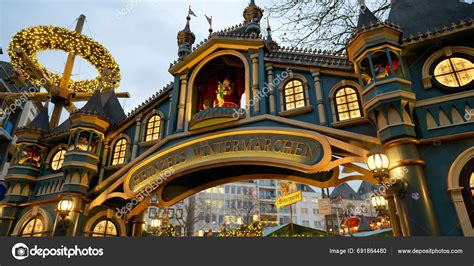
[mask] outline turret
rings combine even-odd
[[[191,53],[192,46],[196,39],[194,34],[190,29],[190,22],[191,18],[189,14],[186,18],[186,20],[187,20],[185,28],[179,32],[178,33],[177,37],[178,49],[178,55],[180,58],[185,56]]]
[[[251,33],[260,34],[261,29],[260,28],[260,21],[263,16],[263,11],[260,7],[256,6],[255,1],[251,0],[249,4],[244,10],[243,15],[245,22],[246,27],[246,31],[247,33]]]
[[[399,233],[403,229],[405,235],[409,235],[414,232],[419,235],[435,235],[439,233],[434,216],[431,200],[428,195],[426,182],[423,168],[424,164],[418,153],[414,116],[416,96],[412,89],[412,85],[402,57],[402,48],[400,43],[402,32],[397,25],[387,22],[381,22],[365,5],[361,0],[361,10],[356,31],[346,47],[349,60],[354,63],[354,67],[358,74],[363,96],[363,106],[368,117],[374,125],[383,144],[384,152],[387,156],[390,163],[389,174],[396,182],[387,192],[386,197],[393,201],[392,206],[406,206],[406,209],[399,210],[402,217],[419,217],[416,223],[404,221],[398,221],[395,215],[390,216],[395,225],[405,224],[396,228]],[[422,191],[420,198],[415,202],[405,195],[411,195]],[[396,174],[404,172],[403,175]]]
[[[362,3],[356,31],[346,47],[349,60],[354,63],[355,69],[358,74],[360,84],[363,89],[364,100],[369,118],[378,128],[381,139],[385,141],[395,137],[408,136],[415,136],[414,127],[412,119],[412,115],[414,95],[411,91],[411,83],[407,79],[406,73],[401,56],[401,51],[400,38],[402,33],[396,25],[386,22],[382,22]],[[390,99],[378,100],[381,94],[398,91],[392,95]],[[374,104],[380,102],[380,104]]]
[[[35,118],[31,123],[24,127],[18,129],[15,133],[18,139],[16,143],[14,155],[9,168],[5,179],[7,186],[7,192],[5,197],[5,201],[10,202],[21,202],[25,201],[30,197],[45,158],[46,147],[39,142],[42,135],[50,131],[49,119],[47,107],[43,109]]]
[[[103,108],[101,93],[97,89],[85,106],[70,116],[71,125],[70,134],[67,150],[64,158],[63,169],[65,179],[63,191],[70,192],[86,193],[92,183],[98,172],[98,166],[104,139],[104,134],[108,129],[110,125]]]

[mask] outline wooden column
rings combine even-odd
[[[324,97],[322,92],[322,88],[319,69],[317,70],[312,70],[312,74],[314,82],[315,89],[316,95],[317,108],[320,122],[321,125],[327,125],[326,113],[325,108]]]
[[[276,103],[275,102],[274,92],[273,73],[273,69],[272,64],[268,64],[266,65],[267,77],[267,83],[269,95],[269,110],[270,114],[276,114],[275,107]]]
[[[132,152],[131,156],[131,160],[135,159],[137,155],[138,151],[138,144],[140,141],[141,136],[140,136],[142,121],[142,117],[140,116],[136,118],[136,127],[133,142]]]
[[[178,111],[177,130],[178,131],[183,131],[184,127],[184,118],[185,104],[186,94],[187,80],[187,76],[188,75],[184,74],[180,76],[180,83],[181,83],[179,96]]]
[[[251,54],[252,66],[252,97],[254,105],[254,110],[255,114],[260,112],[260,108],[259,91],[258,70],[258,52],[254,52],[256,53]]]

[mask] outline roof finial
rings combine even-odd
[[[212,16],[210,17],[209,18],[206,14],[205,17],[209,24],[209,35],[211,35],[213,31],[212,26]]]

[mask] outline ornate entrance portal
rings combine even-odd
[[[200,191],[226,183],[257,179],[274,179],[289,180],[323,188],[334,187],[351,180],[364,180],[375,184],[378,182],[368,170],[354,163],[364,164],[367,160],[368,147],[376,144],[376,140],[369,138],[350,144],[334,137],[323,135],[314,131],[298,129],[287,130],[280,128],[248,128],[236,130],[227,130],[191,138],[149,155],[145,158],[137,158],[139,162],[122,175],[110,188],[114,189],[105,191],[91,203],[90,208],[103,204],[105,200],[115,197],[119,197],[126,201],[132,200],[147,190],[148,198],[143,199],[128,215],[132,217],[147,207],[150,196],[157,195],[160,207],[170,206]],[[351,175],[340,178],[339,166],[343,166],[354,171]],[[341,132],[332,130],[333,135]]]

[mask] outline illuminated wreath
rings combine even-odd
[[[20,55],[13,50],[19,47],[28,55],[36,66],[43,71],[51,80],[53,84],[59,86],[62,76],[51,72],[45,67],[41,65],[36,57],[37,53],[44,50],[60,50],[80,56],[87,61],[97,69],[99,73],[103,71],[102,85],[102,89],[112,89],[117,88],[120,82],[120,72],[119,67],[107,49],[97,42],[86,36],[76,32],[63,28],[51,26],[37,26],[27,28],[19,32],[13,37],[8,50],[12,65],[16,68],[21,69],[25,77],[34,83],[41,84],[40,80],[31,75],[28,67]],[[68,90],[72,92],[92,92],[97,89],[100,74],[97,78],[90,80],[75,81],[71,80],[68,85]]]

